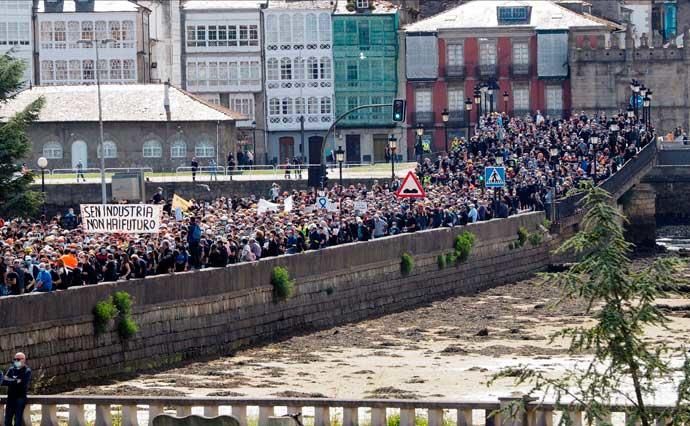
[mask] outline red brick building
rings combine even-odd
[[[594,47],[618,37],[612,33],[623,29],[616,24],[584,13],[578,13],[546,0],[474,0],[406,27],[406,92],[407,104],[408,146],[411,151],[417,139],[416,129],[420,124],[424,129],[423,140],[430,143],[432,151],[444,151],[446,135],[442,112],[448,110],[447,134],[450,141],[466,134],[467,128],[476,122],[478,107],[474,99],[475,86],[485,86],[480,95],[483,112],[507,110],[510,114],[522,115],[540,110],[545,116],[568,116],[571,108],[571,90],[569,80],[568,41],[573,36],[579,45],[588,44]],[[468,124],[465,103],[468,98],[473,102]]]

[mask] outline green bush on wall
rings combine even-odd
[[[292,294],[294,289],[294,280],[291,280],[287,269],[283,267],[278,266],[273,268],[271,276],[271,283],[273,287],[275,296],[279,300],[285,300],[289,298]]]
[[[95,331],[97,335],[108,331],[109,322],[119,316],[119,320],[117,328],[119,336],[123,339],[128,339],[135,335],[139,329],[136,323],[131,316],[133,302],[130,294],[120,291],[97,303],[93,310]]]
[[[113,294],[112,300],[114,305],[121,314],[126,316],[131,314],[132,306],[133,302],[132,301],[131,295],[123,291],[119,291]]]
[[[524,227],[519,227],[518,232],[518,238],[517,243],[518,247],[523,247],[524,245],[527,241],[529,234],[528,230]]]
[[[101,334],[107,331],[107,328],[110,321],[117,316],[117,309],[113,302],[112,297],[109,297],[108,299],[100,301],[97,303],[93,310],[94,318],[94,324],[97,334]]]
[[[467,260],[470,254],[472,248],[475,243],[475,235],[467,231],[465,231],[456,237],[454,246],[455,250],[455,254],[458,262],[462,262]]]
[[[542,239],[542,234],[537,231],[538,232],[531,233],[528,238],[528,239],[530,243],[533,247],[539,246],[542,242],[543,238]]]
[[[130,317],[132,316],[127,315],[122,318],[118,325],[118,333],[122,339],[126,339],[130,338],[136,334],[139,330],[139,328],[135,321]]]
[[[412,256],[408,253],[403,253],[401,257],[401,272],[403,276],[409,275],[412,271],[414,267],[414,260]]]
[[[446,256],[445,256],[441,254],[437,258],[438,269],[443,269],[445,268],[447,264],[446,260]]]

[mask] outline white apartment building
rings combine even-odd
[[[149,50],[149,9],[127,0],[43,0],[39,5],[36,22],[38,63],[39,70],[37,83],[43,85],[91,84],[96,82],[95,76],[97,71],[102,83],[148,83],[150,79]],[[111,40],[106,43],[99,43],[98,49],[99,60],[97,64],[95,44],[84,42],[90,40]]]
[[[309,163],[320,163],[321,142],[326,131],[334,121],[334,93],[331,16],[333,4],[326,0],[272,0],[264,11],[265,39],[265,60],[267,112],[267,129],[269,133],[269,161],[284,164],[287,158],[300,157]]]
[[[0,53],[3,54],[12,51],[13,56],[23,60],[26,66],[24,74],[24,79],[27,85],[33,84],[33,56],[32,58],[33,47],[31,25],[33,2],[30,0],[0,0]]]

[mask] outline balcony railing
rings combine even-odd
[[[510,72],[513,77],[525,76],[529,74],[529,70],[530,66],[527,62],[527,64],[512,64],[510,67]]]
[[[449,125],[459,126],[463,126],[467,124],[466,115],[466,111],[464,110],[452,110],[450,111],[449,112]]]
[[[512,115],[512,116],[521,118],[527,116],[525,115],[530,115],[532,114],[530,109],[514,109]]]
[[[434,124],[435,120],[434,119],[434,112],[432,111],[416,111],[414,114],[414,124],[418,123],[427,124]]]
[[[451,78],[462,78],[465,76],[466,72],[466,67],[463,65],[446,65],[446,77]]]
[[[497,75],[497,65],[495,64],[481,64],[477,66],[477,74],[482,77],[493,77]]]

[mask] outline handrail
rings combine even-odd
[[[85,174],[89,173],[96,172],[100,173],[101,169],[99,168],[83,168],[79,170],[75,168],[65,168],[61,169],[57,168],[59,169],[54,169],[50,170],[50,174],[51,176],[55,174],[72,174],[81,173]]]
[[[105,168],[105,172],[107,173],[116,172],[130,172],[135,171],[133,172],[141,171],[145,173],[153,173],[154,171],[152,167],[121,167],[119,168]]]
[[[225,173],[225,167],[220,165],[215,166],[198,166],[196,172],[198,173],[202,173],[206,172],[213,173],[213,172],[222,174]],[[175,174],[182,173],[192,173],[194,168],[190,166],[180,166],[175,169]]]

